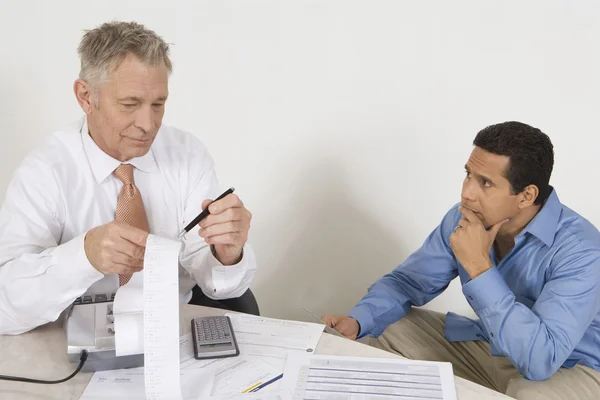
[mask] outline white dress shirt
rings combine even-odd
[[[112,174],[121,162],[109,156],[98,147],[88,133],[86,117],[55,133],[40,147],[31,153],[15,171],[0,212],[0,334],[18,334],[55,320],[78,297],[86,293],[114,293],[118,287],[118,274],[104,275],[91,265],[84,251],[84,238],[89,229],[114,221],[118,195],[123,183]],[[145,156],[126,161],[134,166],[134,180],[142,196],[152,234],[173,238],[198,214],[205,199],[214,199],[220,194],[215,173],[213,160],[201,142],[191,134],[162,125],[150,150]],[[187,303],[191,297],[191,289],[197,283],[207,297],[218,299],[239,297],[247,290],[252,280],[256,266],[255,255],[248,244],[244,247],[242,260],[235,266],[223,266],[213,255],[210,248],[198,234],[197,226],[185,236],[179,260],[180,302]]]

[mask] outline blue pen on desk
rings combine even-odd
[[[185,227],[180,233],[178,237],[180,238],[188,232],[201,221],[205,218],[210,214],[208,205],[204,210]],[[209,205],[221,199],[234,192],[235,188],[231,187],[212,202]]]

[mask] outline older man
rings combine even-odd
[[[192,135],[161,124],[168,96],[168,82],[171,69],[168,45],[153,32],[136,23],[112,22],[87,32],[80,42],[81,72],[74,85],[75,96],[86,116],[53,134],[43,145],[28,156],[15,172],[0,213],[0,334],[19,334],[56,319],[67,306],[84,293],[111,293],[130,279],[131,275],[143,269],[143,258],[148,232],[173,238],[207,205],[211,214],[184,237],[179,269],[181,302],[190,302],[195,285],[196,298],[215,299],[235,298],[244,294],[251,283],[256,265],[254,254],[246,242],[252,216],[237,196],[232,194],[210,204],[219,193],[213,161],[203,144]]]

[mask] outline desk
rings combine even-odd
[[[76,366],[68,361],[66,353],[66,341],[61,322],[55,322],[18,336],[0,336],[0,375],[10,375],[44,379],[61,379],[72,373]],[[56,400],[79,399],[93,373],[80,373],[69,381],[54,385],[42,385],[3,381],[0,380],[0,399],[21,400]],[[324,333],[320,340],[315,353],[325,355],[337,355],[391,358],[399,356],[355,342]],[[457,377],[456,383],[459,400],[511,399],[510,398],[471,382]],[[195,317],[224,314],[224,310],[182,304],[180,314],[180,333],[184,334],[192,330],[189,321]]]

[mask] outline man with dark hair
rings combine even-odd
[[[520,399],[600,399],[600,233],[590,222],[560,203],[555,190],[549,184],[554,158],[551,140],[538,129],[519,122],[506,122],[485,128],[475,137],[473,150],[467,163],[460,204],[450,210],[420,248],[398,267],[373,284],[360,302],[345,316],[323,316],[325,323],[352,339],[365,338],[371,345],[415,359],[451,362],[457,375]],[[450,312],[446,315],[410,307],[424,305],[444,291],[450,282],[459,275],[463,293],[479,319],[473,320]]]

